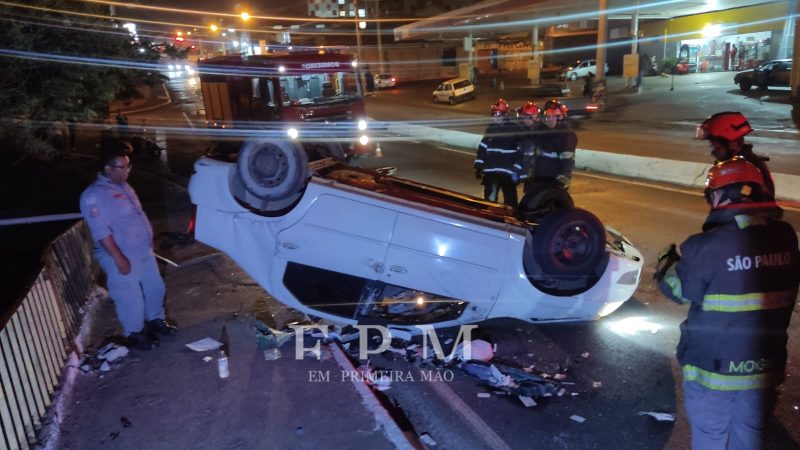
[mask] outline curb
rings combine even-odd
[[[576,168],[583,170],[639,179],[661,182],[694,188],[703,189],[706,175],[712,164],[707,164],[667,159],[598,151],[589,149],[576,149]],[[420,125],[398,124],[391,124],[385,129],[389,132],[459,148],[474,152],[483,136],[465,132],[445,130]],[[778,200],[800,202],[800,176],[773,172]]]

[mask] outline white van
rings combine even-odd
[[[468,79],[460,78],[457,78],[448,80],[440,84],[433,93],[433,103],[447,102],[453,105],[458,102],[467,99],[475,99],[475,89],[473,84]]]

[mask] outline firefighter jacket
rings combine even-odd
[[[524,178],[522,153],[518,147],[519,136],[522,131],[521,127],[516,123],[507,119],[499,124],[493,123],[488,126],[483,138],[479,144],[474,165],[476,169],[481,170],[483,174],[493,173],[507,175],[516,181]]]
[[[538,146],[533,166],[534,167],[533,174],[534,178],[556,178],[560,175],[571,178],[575,163],[574,157],[577,144],[577,136],[571,129],[564,127],[559,127],[551,129],[545,127],[540,130],[538,137]]]
[[[527,178],[531,178],[534,176],[536,157],[536,153],[539,148],[539,144],[541,133],[543,134],[542,127],[539,123],[535,123],[532,127],[521,126],[523,131],[518,145],[522,155],[523,165],[523,179]]]
[[[681,336],[676,356],[682,367],[684,380],[699,383],[711,389],[725,391],[759,389],[777,385],[783,381],[786,358],[787,330],[797,295],[800,281],[800,259],[797,236],[791,225],[770,216],[769,212],[743,209],[739,208],[725,208],[712,211],[703,227],[704,232],[689,237],[681,246],[681,259],[667,270],[659,285],[663,293],[675,301],[690,304],[688,318],[681,326]]]

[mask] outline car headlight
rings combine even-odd
[[[369,143],[369,139],[367,135],[362,135],[359,139],[359,143],[363,146],[365,146]]]
[[[287,131],[287,135],[292,139],[297,139],[299,135],[299,133],[297,129],[295,128],[289,128]]]
[[[361,131],[363,131],[367,129],[367,124],[366,120],[362,120],[364,119],[358,121],[358,129]]]

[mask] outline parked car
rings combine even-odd
[[[792,59],[781,59],[771,61],[764,63],[753,69],[738,72],[734,77],[734,83],[737,84],[742,92],[748,92],[753,86],[757,86],[764,91],[770,86],[789,86],[792,67]]]
[[[596,61],[592,58],[587,60],[577,61],[575,66],[569,66],[562,71],[561,79],[568,79],[573,81],[581,77],[585,77],[590,73],[597,75]],[[608,74],[608,65],[605,64],[605,73]]]
[[[373,76],[375,88],[380,89],[384,89],[395,88],[397,84],[397,80],[396,77],[389,74],[377,74]]]
[[[457,78],[448,80],[440,84],[433,93],[433,103],[447,102],[453,105],[460,101],[475,98],[475,87],[468,79],[460,78]]]
[[[628,240],[584,209],[560,209],[540,215],[529,204],[514,208],[462,194],[327,159],[308,164],[303,149],[291,142],[263,139],[246,142],[235,161],[205,157],[196,162],[189,187],[192,202],[196,205],[195,238],[227,254],[276,299],[302,312],[342,323],[376,322],[403,327],[425,324],[441,327],[471,323],[497,317],[510,317],[530,322],[591,320],[611,313],[632,296],[639,282],[644,259]]]

